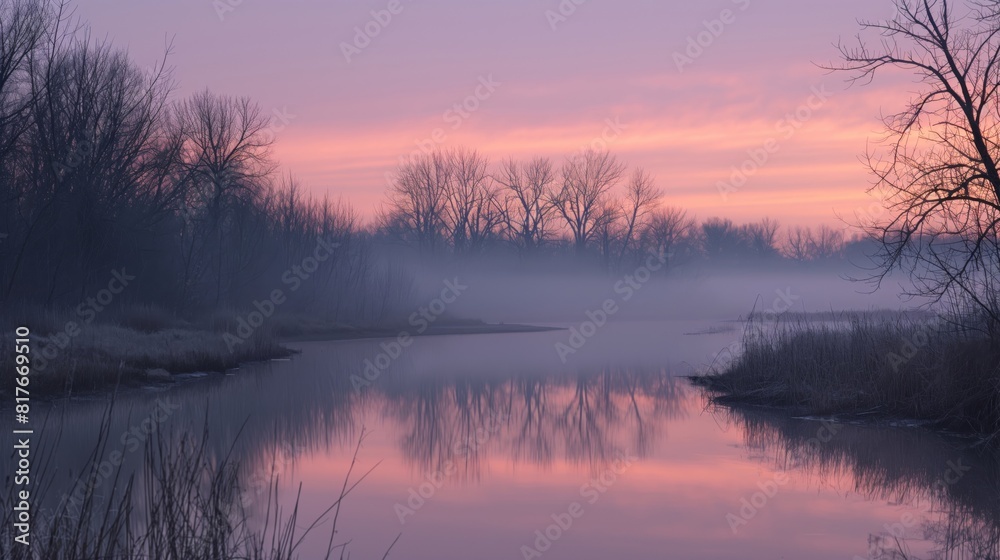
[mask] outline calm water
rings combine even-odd
[[[290,503],[301,484],[302,519],[311,519],[330,505],[339,492],[356,443],[364,432],[355,474],[376,467],[347,500],[338,525],[338,543],[350,539],[352,558],[380,558],[397,534],[403,534],[389,558],[417,559],[620,558],[890,558],[897,546],[920,558],[997,558],[1000,511],[1000,474],[996,456],[960,438],[948,438],[916,429],[826,424],[817,419],[793,419],[767,412],[734,412],[711,407],[681,376],[695,372],[738,337],[738,332],[691,335],[720,324],[684,322],[608,324],[563,363],[554,346],[570,336],[564,331],[528,334],[431,337],[417,339],[372,380],[358,385],[368,360],[386,364],[380,340],[300,343],[294,359],[246,367],[237,374],[189,381],[167,389],[137,391],[120,397],[110,415],[112,439],[106,452],[120,451],[130,466],[143,458],[131,428],[145,424],[162,431],[200,433],[207,426],[212,450],[221,455],[230,450],[247,466],[244,503],[254,509],[267,501],[267,477],[277,473],[283,499]],[[95,399],[54,405],[41,436],[60,469],[49,474],[55,495],[66,492],[93,446],[96,429],[106,412],[106,401]],[[326,524],[306,544],[305,559],[326,548]]]

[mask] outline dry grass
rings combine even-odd
[[[282,339],[345,338],[396,333],[383,327],[361,328],[306,314],[279,313],[269,317],[245,339],[236,336],[247,329],[247,319],[255,310],[223,309],[185,318],[154,305],[134,305],[104,309],[100,314],[77,313],[70,309],[58,310],[36,306],[21,306],[0,317],[0,337],[10,341],[17,326],[30,327],[33,359],[32,395],[38,397],[57,397],[149,382],[147,370],[160,369],[172,374],[227,371],[244,363],[288,356],[293,353],[278,342]],[[0,345],[0,395],[10,392],[13,386],[13,349],[11,345]]]
[[[3,523],[0,557],[12,560],[99,560],[290,560],[298,558],[305,538],[324,524],[329,528],[326,550],[319,558],[348,558],[348,542],[339,542],[337,523],[344,499],[372,470],[357,476],[354,472],[363,433],[341,488],[333,503],[313,521],[299,517],[300,492],[288,506],[281,506],[277,477],[271,477],[264,511],[249,511],[241,499],[248,487],[239,464],[228,456],[220,457],[209,452],[207,432],[198,437],[157,436],[147,442],[142,472],[128,474],[121,465],[113,473],[99,474],[98,467],[107,450],[108,424],[103,424],[100,439],[84,472],[109,478],[113,489],[95,490],[92,484],[82,484],[86,491],[78,502],[63,500],[54,509],[32,510],[31,548],[14,543],[13,505],[17,502],[12,490],[0,494],[0,519]],[[45,496],[31,491],[36,504],[46,503]],[[43,465],[38,472],[60,473]],[[48,484],[36,486],[43,493]]]
[[[853,314],[840,317],[838,323],[820,323],[805,321],[750,325],[745,334],[743,352],[722,370],[697,378],[695,382],[716,392],[722,401],[790,407],[808,414],[868,415],[930,421],[944,428],[973,432],[993,437],[1000,433],[1000,342],[979,334],[958,331],[942,321],[900,316],[894,319]]]
[[[226,344],[224,332],[202,329],[155,308],[131,308],[107,317],[108,323],[83,324],[79,317],[50,311],[34,311],[16,314],[31,330],[31,349],[33,360],[31,386],[32,396],[63,396],[83,392],[90,392],[120,385],[132,385],[146,381],[146,370],[162,369],[172,374],[199,372],[222,372],[244,363],[286,356],[292,352],[278,344],[268,324],[254,331],[252,336],[238,344]],[[13,386],[13,348],[10,344],[0,346],[0,394]],[[3,340],[13,340],[14,326],[9,324],[0,329]],[[78,329],[67,329],[71,323],[77,325]]]

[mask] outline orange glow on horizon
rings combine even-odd
[[[849,216],[872,201],[866,193],[871,178],[858,158],[872,132],[868,124],[844,124],[831,118],[815,118],[789,136],[772,121],[757,119],[719,123],[679,123],[664,115],[636,123],[620,118],[621,130],[613,131],[614,118],[594,123],[508,128],[499,123],[486,123],[445,132],[446,126],[433,121],[393,126],[334,135],[320,127],[291,129],[275,145],[275,157],[315,194],[345,197],[364,217],[371,217],[384,196],[395,168],[409,157],[423,153],[417,144],[422,142],[426,150],[461,146],[476,148],[495,161],[507,158],[550,157],[557,166],[566,156],[591,146],[610,150],[631,167],[641,166],[653,173],[664,192],[663,205],[682,207],[698,217],[721,216],[744,222],[771,216],[786,225],[841,224],[838,216]],[[729,184],[737,170],[752,158],[750,150],[759,150],[770,139],[778,145],[763,164],[755,167],[737,191],[722,197],[720,184]],[[421,136],[416,130],[432,131]]]

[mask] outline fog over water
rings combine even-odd
[[[393,553],[406,558],[522,558],[545,547],[545,558],[662,557],[664,551],[682,558],[775,557],[846,558],[892,547],[896,535],[915,553],[996,545],[999,506],[994,495],[975,490],[997,485],[997,464],[960,440],[914,429],[830,424],[760,411],[731,411],[713,406],[682,377],[703,370],[720,351],[739,342],[742,325],[732,319],[749,312],[755,298],[781,300],[776,290],[795,296],[793,309],[885,307],[892,297],[856,294],[857,284],[813,274],[685,277],[648,282],[628,301],[620,301],[608,279],[577,279],[567,291],[566,275],[503,277],[463,273],[457,278],[468,286],[447,313],[498,321],[577,326],[608,297],[622,308],[571,354],[560,355],[558,345],[568,343],[572,331],[420,337],[397,353],[390,339],[301,342],[291,360],[249,365],[232,375],[190,379],[172,387],[127,391],[119,396],[110,415],[111,450],[123,451],[127,470],[140,467],[143,452],[130,450],[128,432],[166,402],[172,412],[155,430],[172,438],[208,430],[211,453],[236,454],[250,483],[240,499],[251,509],[264,507],[270,477],[277,474],[283,502],[289,506],[302,485],[301,516],[319,515],[338,494],[358,437],[366,433],[359,455],[359,469],[375,468],[348,499],[338,529],[358,557],[379,557],[398,533],[402,535]],[[108,399],[98,397],[50,403],[45,430],[62,435],[47,448],[63,467],[52,478],[51,497],[68,495],[94,441],[94,427],[108,414]],[[938,489],[933,482],[957,461],[970,466],[955,484]],[[327,546],[322,531],[305,542],[308,558]],[[579,514],[566,529],[548,527],[571,511]],[[364,372],[380,359],[390,364],[371,379]]]
[[[470,0],[334,2],[0,0],[0,415],[9,419],[0,443],[9,453],[0,500],[0,560],[311,560],[324,557],[423,560],[645,559],[1000,560],[1000,0],[687,1]]]
[[[618,304],[617,320],[646,320],[669,319],[720,320],[744,317],[753,310],[813,312],[836,310],[905,309],[924,303],[904,297],[898,279],[889,276],[879,289],[865,279],[870,275],[858,267],[800,267],[783,270],[748,270],[744,268],[718,269],[680,268],[665,277],[658,275],[646,279],[632,271],[616,275],[601,275],[585,272],[512,272],[493,265],[487,268],[464,267],[452,270],[422,270],[417,277],[419,293],[430,299],[441,288],[444,280],[457,278],[470,287],[447,310],[457,316],[482,319],[489,322],[532,322],[571,323],[585,320],[585,311],[598,309],[607,298]]]

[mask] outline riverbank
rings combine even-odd
[[[785,408],[797,415],[818,415],[915,422],[937,428],[970,433],[990,439],[1000,436],[1000,342],[978,332],[960,331],[947,321],[900,316],[894,318],[874,317],[863,314],[846,314],[833,321],[818,322],[806,320],[751,325],[745,332],[742,349],[731,362],[691,381],[711,392],[715,401],[724,404],[746,404]]]
[[[554,327],[514,324],[493,324],[474,322],[465,322],[428,327],[424,332],[410,332],[414,329],[406,327],[388,328],[356,328],[346,327],[293,335],[281,336],[281,342],[298,342],[332,340],[348,340],[378,338],[394,338],[405,332],[415,336],[471,335],[480,334],[508,334],[542,332],[565,329]]]
[[[489,324],[478,321],[453,320],[418,331],[411,328],[397,325],[358,327],[299,316],[276,316],[254,329],[242,330],[221,314],[196,321],[186,321],[165,314],[146,312],[118,316],[110,323],[81,325],[54,313],[36,314],[23,323],[30,329],[31,365],[31,395],[35,398],[57,398],[175,381],[180,375],[198,373],[222,373],[248,363],[286,358],[294,354],[284,343],[291,342],[395,337],[409,329],[412,336],[457,335],[538,332],[554,329],[547,327],[507,324]],[[15,367],[12,343],[0,345],[0,396],[12,392]],[[3,340],[13,341],[15,327],[3,324],[0,334]]]

